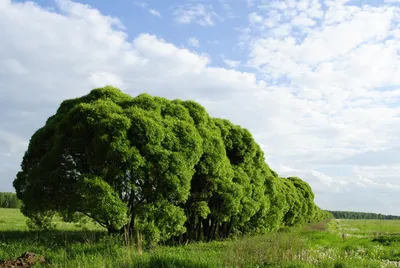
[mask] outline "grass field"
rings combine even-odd
[[[44,256],[52,267],[185,267],[400,267],[400,221],[364,220],[333,220],[328,223],[323,223],[306,226],[302,228],[294,228],[281,232],[262,236],[244,237],[236,239],[206,243],[196,243],[178,247],[170,247],[160,246],[150,252],[145,252],[139,255],[136,246],[123,246],[120,238],[107,236],[102,228],[90,222],[81,226],[64,223],[56,218],[57,230],[45,233],[37,232],[29,232],[22,214],[17,209],[0,209],[0,260],[18,258],[23,252],[32,252]]]

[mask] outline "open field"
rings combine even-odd
[[[278,233],[260,236],[246,237],[223,241],[217,241],[209,243],[197,243],[179,247],[172,247],[160,246],[150,252],[145,252],[139,256],[136,245],[124,246],[118,237],[107,237],[103,229],[90,222],[82,226],[78,226],[57,221],[57,230],[45,233],[35,232],[29,232],[22,214],[16,209],[0,209],[0,260],[17,258],[24,252],[33,252],[42,256],[54,267],[400,267],[400,221],[366,220],[332,220],[328,223],[315,224],[301,228],[294,228]]]

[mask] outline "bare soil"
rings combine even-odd
[[[21,255],[21,256],[14,260],[8,260],[0,261],[0,268],[14,268],[21,267],[25,268],[36,267],[49,267],[49,263],[47,262],[43,256],[39,256],[34,253],[30,252],[26,252]]]

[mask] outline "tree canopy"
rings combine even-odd
[[[15,193],[7,192],[0,192],[0,208],[20,208],[21,206],[21,202],[17,197]]]
[[[45,125],[33,134],[14,183],[18,198],[23,201],[22,212],[38,225],[44,226],[57,212],[67,220],[75,220],[84,215],[91,218],[112,232],[126,231],[143,233],[146,240],[151,242],[179,240],[210,240],[220,237],[227,237],[233,233],[263,233],[273,231],[283,227],[319,220],[329,215],[315,205],[313,192],[307,183],[298,178],[280,178],[265,162],[263,152],[249,131],[224,119],[212,118],[202,106],[193,101],[174,100],[142,94],[132,97],[111,86],[92,90],[88,95],[62,102],[56,113],[48,119]]]

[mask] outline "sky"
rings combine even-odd
[[[358,211],[400,215],[400,0],[369,1],[353,0],[217,0],[79,1],[60,0],[22,1],[0,0],[0,191],[14,191],[12,184],[33,133],[45,124],[46,119],[55,113],[62,100],[87,95],[93,88],[113,85],[133,96],[146,93],[171,99],[194,100],[204,106],[211,116],[223,118],[248,129],[264,151],[268,165],[282,177],[297,176],[309,183],[315,192],[315,201],[322,209]]]

